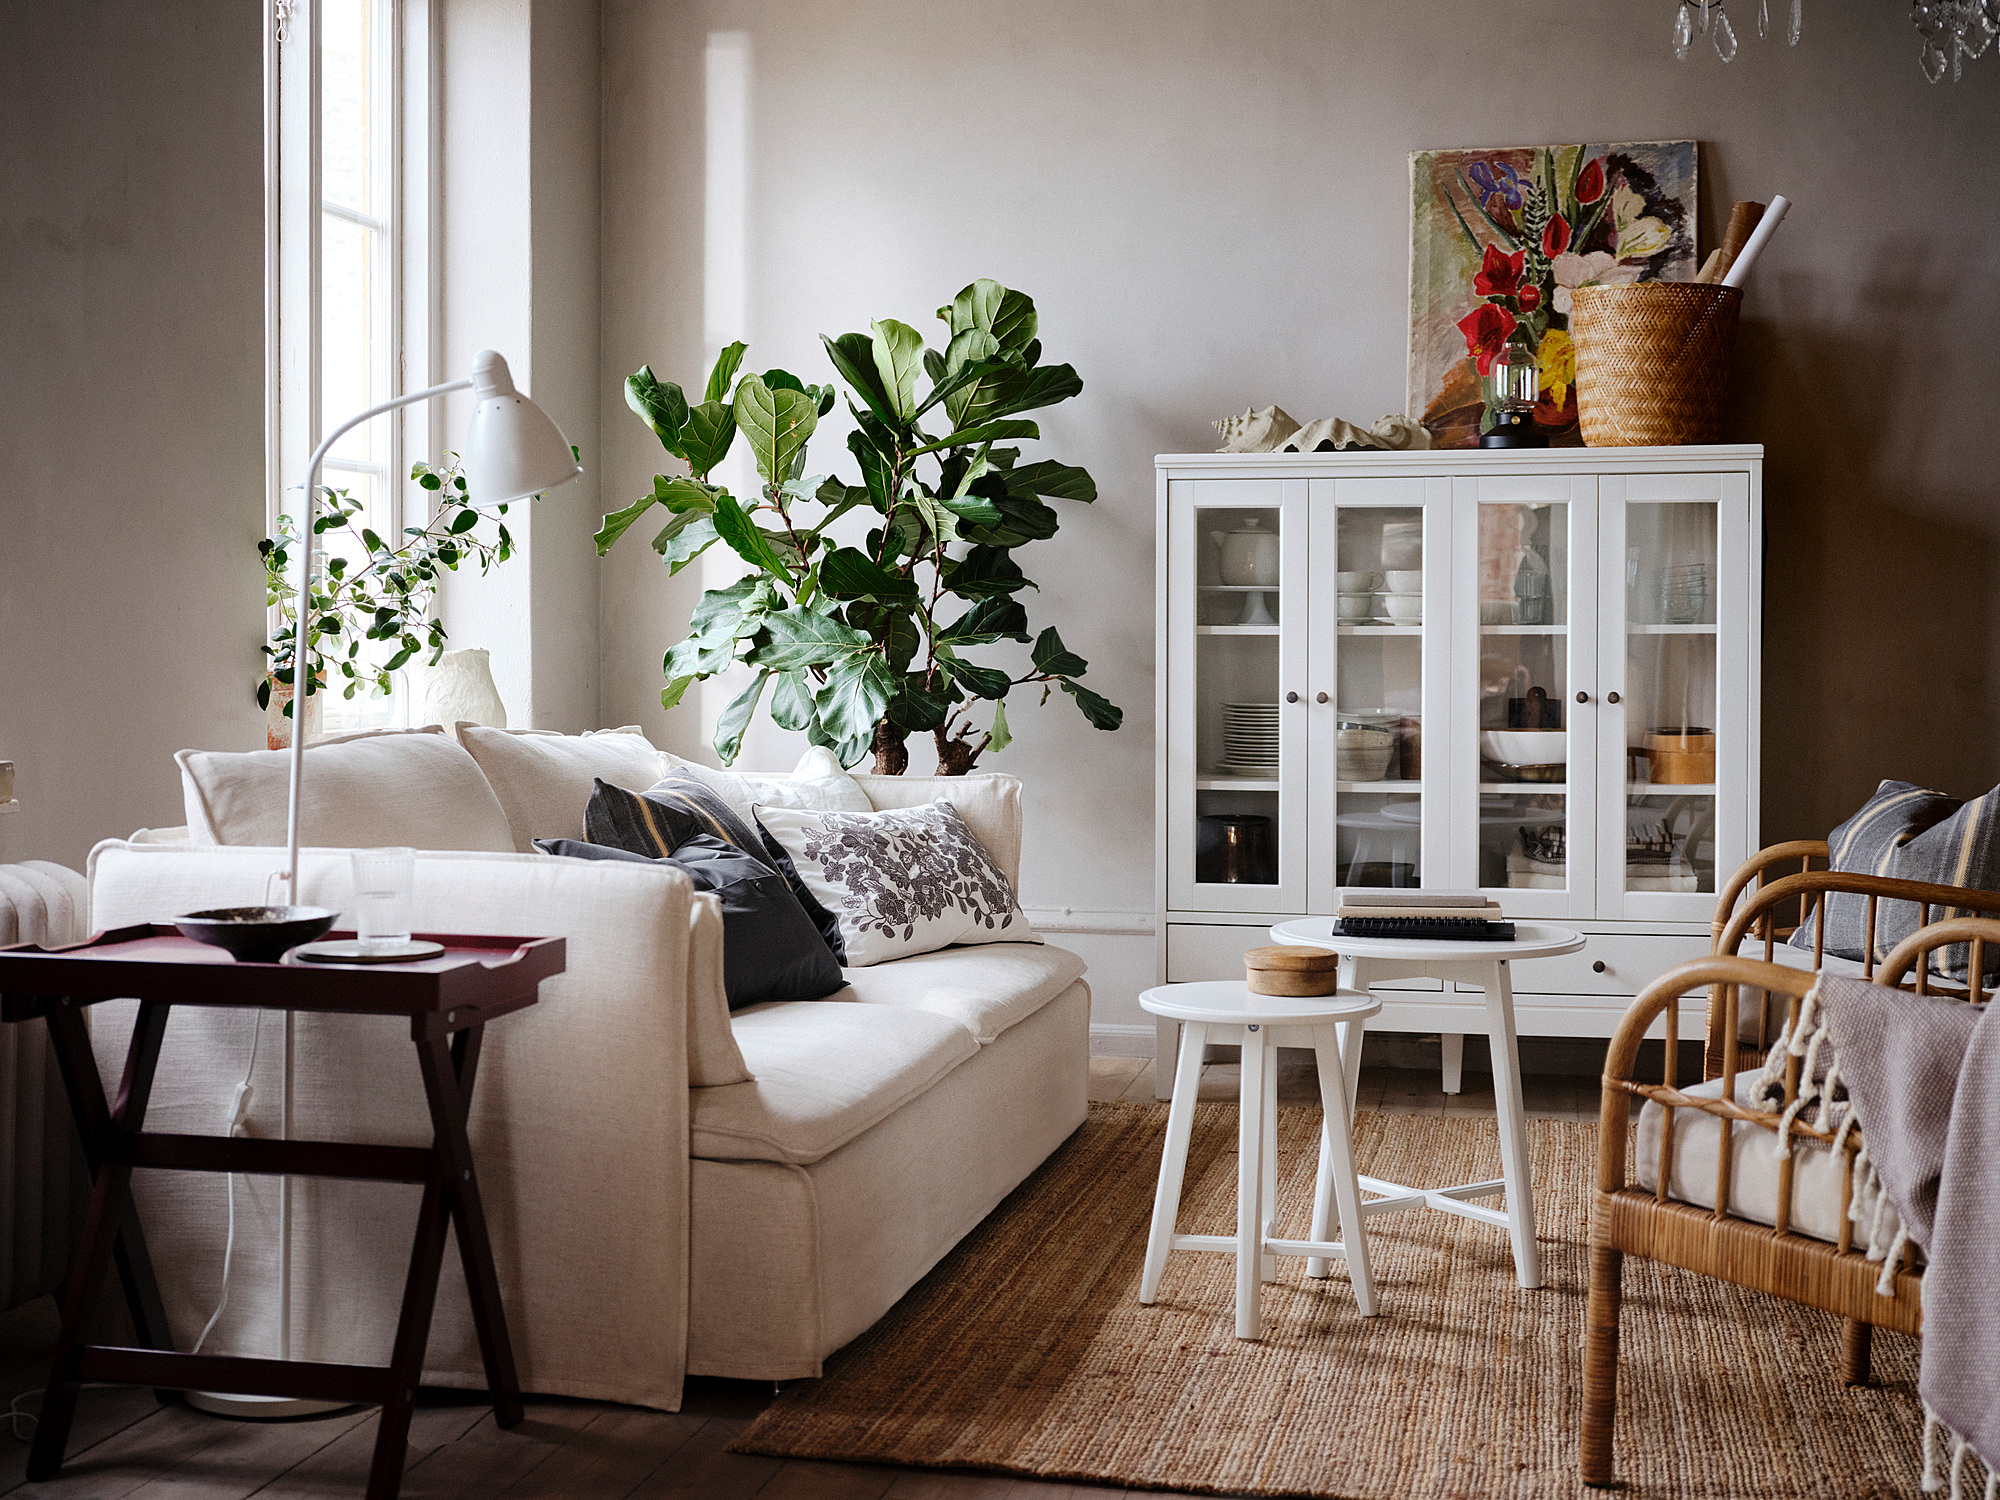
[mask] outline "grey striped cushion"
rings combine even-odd
[[[1885,780],[1863,808],[1829,835],[1830,863],[1834,870],[1989,891],[2000,890],[2000,787],[1968,802],[1908,783]],[[1866,958],[1868,897],[1859,894],[1829,893],[1823,898],[1826,926],[1825,952],[1856,960]],[[1878,903],[1874,958],[1878,960],[1918,928],[1921,912],[1916,903],[1886,899]],[[1969,946],[1956,944],[1943,952],[1944,972],[1963,977],[1969,966]],[[1815,946],[1816,918],[1805,922],[1791,938],[1792,945],[1809,950]],[[1967,908],[1932,909],[1931,920],[1980,914]],[[1984,967],[1989,975],[2000,971],[2000,944],[1987,951]]]

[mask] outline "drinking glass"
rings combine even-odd
[[[414,851],[407,847],[354,850],[351,855],[354,883],[357,936],[364,949],[383,950],[406,944],[411,940],[414,869]]]

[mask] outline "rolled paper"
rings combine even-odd
[[[1718,247],[1710,252],[1694,279],[1696,284],[1710,284],[1716,282],[1726,268],[1725,253],[1723,247]]]
[[[1721,284],[1727,287],[1740,288],[1761,255],[1770,238],[1784,218],[1791,205],[1783,195],[1774,195],[1768,208],[1759,220],[1742,252],[1736,259]]]
[[[1723,258],[1715,279],[1720,280],[1728,271],[1741,253],[1766,210],[1766,204],[1754,201],[1739,201],[1734,204],[1722,246]]]

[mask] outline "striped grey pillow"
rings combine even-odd
[[[2000,890],[2000,787],[1968,802],[1908,783],[1884,780],[1863,808],[1829,835],[1830,864],[1834,870],[1989,891]],[[1825,952],[1855,960],[1866,958],[1868,897],[1860,894],[1831,892],[1822,897],[1826,924]],[[1878,902],[1874,955],[1877,961],[1918,928],[1921,913],[1918,904],[1897,899]],[[1969,968],[1969,945],[1954,945],[1942,952],[1945,973],[1963,977]],[[1815,946],[1816,918],[1810,918],[1792,935],[1792,946],[1810,950]],[[1988,949],[1985,966],[1989,975],[2000,971],[2000,944]],[[1932,909],[1931,920],[1978,913],[1965,908]]]

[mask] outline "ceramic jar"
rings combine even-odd
[[[1222,584],[1234,586],[1277,586],[1280,581],[1280,539],[1276,532],[1265,528],[1260,520],[1251,518],[1232,531],[1209,533],[1220,551],[1220,576]]]

